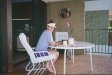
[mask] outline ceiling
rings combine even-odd
[[[71,0],[41,0],[47,3],[50,2],[52,2],[63,1],[73,1]]]
[[[73,0],[41,0],[47,3],[50,2],[52,2],[63,1],[75,1]],[[95,1],[93,0],[84,0],[87,1]]]
[[[41,0],[47,3],[50,2],[51,2],[64,1],[75,1],[73,0]],[[17,2],[28,2],[33,0],[12,0],[12,2],[16,3]],[[94,1],[92,0],[84,0],[87,1]]]

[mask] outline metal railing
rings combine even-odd
[[[112,54],[112,29],[85,29],[85,41],[92,43],[96,44],[95,45],[94,49],[91,51],[94,53],[101,53],[108,54]]]

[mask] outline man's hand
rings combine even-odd
[[[56,45],[55,41],[51,41],[50,44],[50,46],[55,46]]]
[[[57,43],[56,41],[56,46],[58,46],[62,45],[62,41],[58,41]]]

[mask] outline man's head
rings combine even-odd
[[[52,27],[56,28],[55,24],[56,26],[56,23],[49,23],[48,22],[47,27]]]
[[[47,30],[51,31],[52,33],[54,29],[55,28],[57,27],[55,25],[57,24],[52,21],[54,20],[50,20],[50,21],[47,25]]]

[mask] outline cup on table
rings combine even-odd
[[[67,46],[67,41],[65,39],[63,42],[64,47],[65,46]]]
[[[70,38],[69,37],[68,42],[69,45],[73,45],[74,43],[74,38]]]

